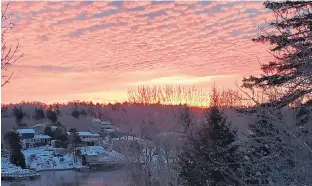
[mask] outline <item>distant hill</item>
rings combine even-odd
[[[184,106],[171,106],[158,104],[150,105],[128,104],[110,104],[108,105],[80,104],[71,103],[66,105],[59,105],[59,109],[62,115],[58,117],[60,122],[68,129],[71,128],[75,128],[79,131],[83,131],[92,130],[92,120],[95,118],[100,118],[103,120],[110,120],[114,125],[119,127],[124,132],[132,130],[132,133],[139,133],[139,127],[143,120],[152,120],[163,132],[167,131],[174,126],[178,124],[178,118],[184,110]],[[2,118],[1,132],[2,138],[6,132],[17,126],[14,116],[12,116],[12,110],[15,106],[22,108],[23,112],[30,116],[34,115],[35,109],[42,107],[45,109],[49,106],[41,103],[24,103],[18,104],[7,105],[9,117]],[[245,113],[240,113],[236,112],[236,109],[225,109],[224,112],[233,125],[239,129],[239,132],[246,132],[248,123],[250,123],[252,118],[251,116]],[[194,119],[198,125],[204,120],[203,109],[194,107],[190,109]],[[51,122],[46,118],[42,120],[29,119],[28,117],[24,117],[23,121],[31,128],[35,125],[44,123],[48,124]],[[85,117],[81,116],[77,119],[70,115],[75,107],[79,110],[83,109],[89,114]]]

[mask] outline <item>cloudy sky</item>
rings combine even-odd
[[[140,85],[153,85],[176,84],[184,86],[194,86],[209,91],[214,81],[219,87],[234,88],[234,82],[249,74],[259,74],[259,63],[265,63],[272,58],[267,49],[271,48],[268,44],[254,43],[250,40],[261,33],[259,27],[267,28],[265,22],[273,18],[271,13],[265,9],[262,2],[200,2],[190,1],[152,2],[148,1],[128,2],[117,1],[112,2],[12,2],[9,7],[8,12],[13,13],[12,20],[16,24],[14,28],[5,38],[9,44],[20,43],[20,51],[25,55],[9,71],[15,73],[10,83],[2,88],[2,103],[37,100],[49,103],[57,101],[80,100],[102,101],[113,100],[126,100],[127,91]]]

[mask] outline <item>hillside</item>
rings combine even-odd
[[[167,131],[174,126],[178,124],[179,116],[185,111],[183,106],[153,105],[142,105],[120,104],[115,105],[108,105],[103,107],[96,105],[92,106],[88,105],[77,105],[78,109],[92,110],[95,111],[94,117],[89,115],[85,116],[81,116],[77,119],[70,115],[73,109],[73,105],[63,105],[59,107],[62,114],[58,119],[67,129],[71,128],[75,128],[79,131],[83,131],[92,130],[92,119],[101,117],[104,120],[110,120],[114,125],[119,127],[121,131],[128,131],[131,129],[133,133],[139,133],[139,127],[143,121],[152,121],[159,127],[160,131]],[[12,117],[12,110],[15,106],[22,107],[23,112],[30,116],[34,114],[35,108],[38,108],[42,105],[28,104],[20,104],[16,105],[8,105],[8,112],[9,116],[1,119],[1,133],[2,139],[6,132],[17,127],[14,115]],[[251,117],[245,114],[237,113],[235,109],[225,109],[224,113],[235,127],[239,128],[239,132],[246,132],[247,128],[247,124],[251,121]],[[191,108],[190,110],[196,124],[200,124],[204,118],[202,109],[198,108]],[[51,123],[49,119],[46,118],[42,120],[29,119],[28,117],[24,117],[23,121],[30,127],[43,123],[46,125]]]

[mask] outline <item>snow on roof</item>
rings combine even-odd
[[[116,130],[114,129],[104,129],[105,132],[114,132]]]
[[[102,121],[102,124],[105,125],[112,125],[112,122],[108,121]]]
[[[89,146],[85,147],[81,147],[80,149],[82,154],[84,154],[90,156],[99,155],[103,153],[104,151],[105,153],[105,149],[101,146]]]
[[[101,122],[101,120],[99,119],[93,119],[93,122]]]
[[[38,135],[35,135],[34,138],[37,139],[50,139],[51,137],[47,135],[43,135],[42,134]]]
[[[103,121],[99,119],[93,119],[93,122],[97,123],[101,123],[103,125],[112,125],[112,122],[107,120],[108,121]]]
[[[57,126],[50,126],[50,128],[54,130],[58,128]]]
[[[137,140],[141,139],[134,136],[123,136],[119,138],[114,138],[111,140]]]
[[[99,134],[95,133],[94,134],[89,132],[77,132],[79,136],[101,136]],[[68,135],[71,135],[71,132],[67,132]]]
[[[28,133],[34,134],[35,132],[35,130],[33,129],[20,129],[16,130],[18,133],[23,134],[30,134]]]
[[[89,132],[77,132],[79,136],[92,136],[93,134]]]

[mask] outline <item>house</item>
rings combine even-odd
[[[78,135],[82,142],[82,146],[93,146],[98,145],[100,139],[100,135],[96,133],[86,132],[77,132]],[[67,132],[67,135],[72,136],[72,133],[71,132]]]
[[[137,143],[143,147],[145,148],[152,147],[153,145],[151,141],[143,139],[133,136],[124,136],[117,138],[113,138],[112,141],[112,146],[114,150],[121,152],[123,148],[124,149],[128,149],[133,143]]]
[[[34,146],[34,142],[35,130],[33,129],[19,129],[17,130],[16,130],[19,134],[21,138],[22,146],[23,149],[33,148]]]
[[[47,135],[40,134],[38,135],[34,135],[34,145],[35,147],[44,146],[50,144],[51,138],[51,137]]]
[[[81,152],[81,154],[85,156],[88,163],[101,161],[101,157],[105,154],[105,149],[101,146],[87,146],[89,147],[84,147],[80,148]]]

